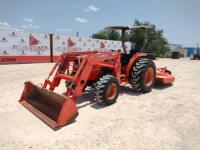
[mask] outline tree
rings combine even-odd
[[[151,24],[148,22],[141,22],[137,20],[135,20],[134,25],[143,25],[152,26],[152,29],[148,29],[147,36],[147,42],[145,48],[146,49],[156,53],[156,54],[160,56],[164,56],[169,50],[168,43],[167,39],[163,36],[163,30],[157,30],[155,25]],[[135,50],[141,50],[143,47],[145,38],[144,35],[144,29],[133,29],[129,32],[125,32],[124,37],[121,37],[118,31],[112,30],[103,30],[96,33],[91,36],[94,38],[99,39],[116,40],[120,40],[129,41],[133,43],[135,43]]]
[[[102,30],[92,35],[92,38],[96,39],[100,39],[113,40],[120,40],[121,37],[118,31],[112,30],[104,30],[106,29]]]
[[[92,37],[92,38],[97,39],[107,39],[106,30],[102,30],[98,32],[93,34]]]
[[[157,30],[155,25],[151,24],[148,22],[143,22],[145,23],[140,22],[137,20],[136,19],[134,25],[145,25],[153,27],[151,28],[153,29],[148,29],[147,36],[147,42],[145,48],[146,49],[154,52],[158,55],[160,56],[164,56],[169,50],[168,43],[167,39],[163,36],[163,30]],[[135,49],[142,49],[142,48],[144,44],[144,29],[134,29],[130,31],[129,41],[136,43],[135,44]]]
[[[110,40],[120,40],[121,37],[118,31],[112,30],[107,30],[107,39]]]

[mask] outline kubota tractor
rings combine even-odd
[[[82,95],[86,86],[90,86],[94,88],[96,101],[103,105],[110,105],[116,102],[121,85],[128,84],[132,85],[133,92],[141,92],[143,93],[150,92],[155,82],[163,84],[171,84],[175,79],[166,68],[158,68],[157,70],[153,61],[147,58],[147,54],[137,52],[131,56],[125,52],[123,54],[121,51],[105,52],[87,51],[89,52],[69,52],[62,54],[55,64],[44,83],[42,86],[38,86],[29,81],[25,82],[25,86],[19,102],[54,130],[58,129],[75,119],[78,115],[78,111],[76,106],[77,98]],[[61,80],[65,80],[66,84],[66,91],[64,94],[60,94],[53,92],[55,88],[59,86]],[[117,27],[121,29],[125,27]],[[50,80],[51,75],[52,79]]]

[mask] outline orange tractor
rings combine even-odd
[[[25,86],[19,102],[30,111],[53,129],[55,130],[60,128],[74,120],[78,115],[78,111],[76,106],[77,98],[82,95],[86,86],[90,86],[94,89],[96,100],[99,103],[103,105],[110,105],[116,102],[120,89],[120,85],[129,84],[133,87],[133,92],[144,92],[142,93],[150,92],[155,82],[158,82],[162,84],[171,84],[175,79],[166,68],[161,68],[157,69],[153,61],[147,58],[147,54],[138,52],[131,56],[125,52],[123,54],[121,51],[105,52],[87,51],[89,52],[69,52],[62,54],[55,64],[44,83],[42,86],[37,86],[29,81],[25,82]],[[64,94],[60,94],[53,92],[55,88],[59,86],[61,80],[65,80],[66,86],[66,91]],[[124,29],[122,26],[117,28]],[[52,75],[52,80],[49,79]]]

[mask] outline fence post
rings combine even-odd
[[[49,34],[50,36],[50,62],[53,62],[53,34]]]

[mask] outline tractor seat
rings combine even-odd
[[[121,57],[121,65],[123,66],[127,65],[132,57],[132,55],[130,54],[122,54]]]

